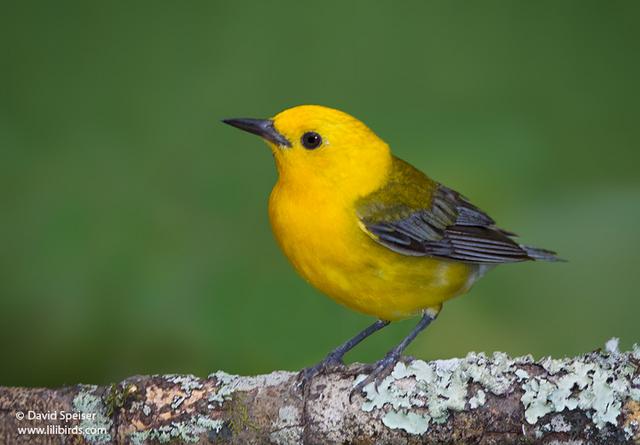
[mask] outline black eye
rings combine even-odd
[[[314,132],[308,132],[302,135],[301,141],[303,146],[308,149],[314,149],[322,144],[322,139],[320,135]]]

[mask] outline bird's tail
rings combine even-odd
[[[564,262],[567,260],[562,259],[557,256],[556,252],[549,250],[523,245],[519,246],[527,253],[528,257],[534,260],[539,261],[546,261],[555,262],[559,261]]]

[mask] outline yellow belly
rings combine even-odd
[[[307,196],[301,191],[292,191],[276,186],[271,194],[269,212],[273,231],[280,246],[297,271],[314,286],[336,301],[354,310],[386,320],[396,320],[412,316],[427,308],[437,308],[446,300],[467,291],[478,274],[478,266],[426,257],[415,257],[398,254],[377,243],[360,229],[355,211],[348,203],[339,203]]]

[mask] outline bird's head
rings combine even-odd
[[[391,156],[388,145],[363,123],[357,119],[341,111],[317,105],[303,105],[284,110],[271,119],[226,119],[225,123],[260,136],[266,141],[273,153],[281,180],[309,186],[317,185],[337,187],[345,191],[351,190],[356,195],[368,193],[378,187],[386,175],[391,163]]]

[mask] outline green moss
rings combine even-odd
[[[128,383],[126,385],[122,386],[118,384],[112,384],[109,388],[108,392],[104,400],[106,407],[106,413],[107,417],[111,418],[115,412],[123,407],[128,400],[134,395],[136,388],[132,384]]]
[[[229,425],[233,433],[236,434],[248,428],[258,432],[259,429],[258,425],[251,420],[249,416],[249,412],[243,396],[237,395],[227,406],[227,411],[229,414]]]

